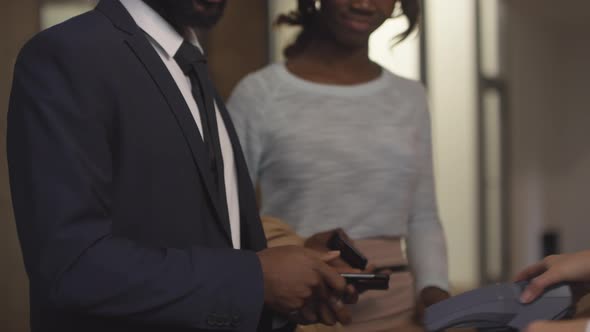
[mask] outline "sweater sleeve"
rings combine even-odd
[[[409,261],[416,279],[416,288],[418,292],[427,287],[437,287],[445,290],[449,290],[447,254],[446,242],[442,225],[439,219],[436,198],[433,170],[433,166],[430,117],[424,91],[421,87],[421,94],[418,119],[418,131],[416,148],[419,171],[409,223],[408,236],[408,253]]]
[[[247,76],[241,81],[238,84],[232,93],[227,103],[228,110],[230,114],[240,140],[240,141],[252,181],[256,186],[261,165],[264,148],[264,119],[262,109],[269,92],[261,78],[255,73]]]

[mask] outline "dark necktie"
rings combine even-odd
[[[206,59],[198,47],[184,41],[174,57],[179,66],[185,74],[189,77],[192,87],[192,93],[198,107],[201,119],[201,125],[203,138],[208,154],[209,163],[211,171],[214,176],[218,198],[222,202],[224,207],[226,207],[226,199],[223,166],[223,161],[220,144],[218,130],[214,98],[215,94],[215,90],[209,77]]]

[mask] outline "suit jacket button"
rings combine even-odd
[[[240,316],[236,314],[237,315],[233,315],[231,321],[231,326],[234,327],[238,327],[239,325],[240,320]]]
[[[207,325],[212,326],[216,326],[217,321],[213,315],[208,315],[207,318],[206,323],[207,321]]]
[[[222,327],[227,326],[228,322],[227,320],[227,316],[225,315],[217,315],[217,326]]]

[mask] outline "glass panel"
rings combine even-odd
[[[502,194],[502,186],[501,133],[501,98],[497,90],[489,89],[483,93],[483,108],[482,113],[484,124],[484,161],[485,195],[486,199],[484,209],[486,216],[485,234],[487,247],[486,249],[487,277],[490,281],[499,281],[502,277],[502,270],[503,266],[502,255]]]
[[[478,234],[479,201],[478,160],[478,130],[477,126],[478,98],[477,81],[475,0],[455,0],[451,1],[425,0],[426,17],[425,17],[428,78],[428,90],[432,120],[433,137],[437,192],[441,218],[447,238],[449,259],[449,274],[455,291],[459,292],[471,289],[479,284],[478,263],[480,256]]]
[[[481,62],[481,69],[484,76],[494,78],[498,76],[500,71],[500,66],[499,37],[500,33],[499,20],[499,5],[498,0],[480,0],[480,32]]]

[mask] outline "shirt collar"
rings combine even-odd
[[[136,23],[166,54],[170,59],[174,56],[182,44],[184,39],[174,28],[151,7],[141,0],[120,0],[121,4],[125,7]],[[203,50],[194,32],[191,28],[188,33],[187,40],[192,44]]]

